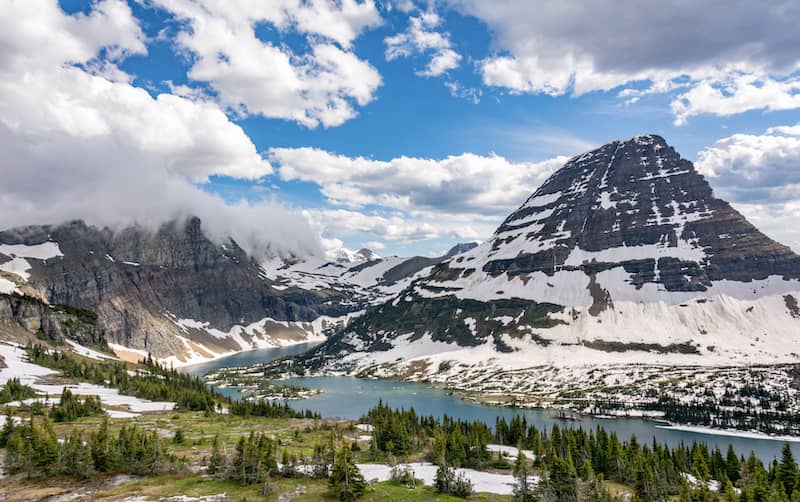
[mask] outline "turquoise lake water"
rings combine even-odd
[[[368,380],[339,376],[333,377],[294,378],[282,382],[324,391],[308,399],[288,401],[296,409],[310,409],[328,417],[338,417],[348,419],[357,419],[381,400],[395,408],[414,408],[418,414],[439,416],[446,415],[467,420],[481,420],[492,426],[499,415],[508,419],[516,415],[524,415],[528,423],[543,429],[549,429],[555,424],[562,426],[590,428],[601,426],[607,430],[616,432],[621,439],[635,435],[640,442],[652,442],[654,437],[659,443],[675,446],[683,442],[703,441],[712,447],[718,446],[725,452],[729,443],[741,454],[748,455],[752,449],[764,462],[779,456],[783,441],[768,439],[758,439],[690,432],[658,427],[655,423],[639,419],[605,419],[581,416],[576,420],[565,421],[560,419],[558,413],[544,410],[501,408],[472,403],[450,395],[447,391],[427,384],[377,380]],[[219,368],[251,365],[290,355],[301,353],[311,348],[314,344],[303,344],[289,347],[248,351],[185,369],[191,373],[200,375]],[[219,389],[226,395],[237,397],[238,391],[231,389]],[[800,456],[800,443],[791,443],[796,456]]]

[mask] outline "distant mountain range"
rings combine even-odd
[[[97,336],[106,340],[119,353],[134,359],[149,354],[178,365],[202,361],[237,351],[324,339],[328,330],[407,285],[408,278],[443,259],[381,257],[367,249],[337,255],[335,259],[313,258],[292,262],[279,259],[265,263],[258,263],[232,240],[221,243],[212,241],[204,232],[199,218],[164,223],[156,232],[135,225],[121,230],[92,227],[79,220],[64,224],[23,227],[0,232],[0,293],[20,293],[50,304],[63,304],[96,312]],[[0,320],[12,320],[15,326],[38,326],[42,318],[39,314],[22,319],[0,309]],[[8,311],[19,302],[8,299]]]

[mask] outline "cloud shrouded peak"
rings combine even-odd
[[[30,224],[53,223],[79,218],[101,225],[145,224],[154,226],[172,218],[196,214],[206,222],[205,228],[218,237],[232,235],[251,253],[305,254],[319,251],[320,243],[303,216],[273,203],[229,205],[193,185],[218,175],[256,180],[272,172],[272,167],[257,152],[250,138],[215,103],[167,94],[153,95],[129,83],[132,78],[115,66],[125,55],[146,53],[143,34],[127,3],[116,0],[98,1],[87,14],[66,15],[54,0],[14,1],[0,11],[0,63],[4,76],[0,81],[0,145],[5,153],[0,191],[0,227]]]
[[[343,0],[339,2],[287,0],[242,3],[213,0],[152,0],[153,4],[161,7],[183,22],[176,37],[176,43],[192,57],[188,78],[209,85],[221,103],[239,113],[295,121],[307,127],[340,125],[356,115],[355,106],[364,106],[372,100],[381,80],[379,73],[366,61],[359,58],[351,49],[352,42],[362,31],[380,24],[381,19],[372,1]],[[285,44],[262,39],[256,32],[261,25],[268,25],[282,33],[291,30],[305,36],[309,47],[307,51],[295,52]]]

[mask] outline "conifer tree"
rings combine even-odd
[[[354,502],[366,489],[367,484],[355,463],[352,456],[352,449],[346,444],[341,447],[336,456],[336,460],[333,464],[329,481],[329,485],[331,490],[338,500],[345,502]]]
[[[540,499],[535,494],[534,487],[529,478],[530,475],[527,460],[520,448],[518,448],[517,458],[514,466],[513,473],[515,477],[515,483],[513,491],[513,502],[534,502]]]
[[[785,443],[781,452],[781,460],[776,469],[776,481],[782,485],[787,496],[791,496],[797,483],[798,473],[798,468],[793,456],[790,445]]]
[[[211,454],[208,461],[207,470],[208,474],[213,475],[223,473],[226,467],[227,460],[222,449],[222,441],[219,433],[217,433],[214,438]]]

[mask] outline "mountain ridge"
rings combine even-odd
[[[205,232],[198,217],[164,223],[155,229],[134,225],[115,230],[95,227],[78,220],[61,224],[21,227],[0,232],[0,293],[21,293],[49,304],[62,304],[97,312],[99,330],[113,349],[133,360],[150,354],[170,364],[181,365],[212,359],[238,351],[312,341],[323,341],[327,331],[361,311],[367,305],[404,286],[406,278],[433,262],[402,267],[407,258],[383,258],[361,249],[358,261],[341,262],[311,257],[258,262],[233,240],[212,240]],[[392,268],[392,281],[384,281],[382,275]]]
[[[457,383],[478,366],[503,373],[544,366],[641,363],[653,365],[783,363],[800,361],[800,322],[792,307],[800,296],[800,256],[760,232],[725,201],[715,197],[709,183],[659,135],[646,135],[608,144],[570,159],[499,226],[493,237],[477,247],[441,263],[390,300],[365,313],[333,338],[298,361],[311,368]]]

